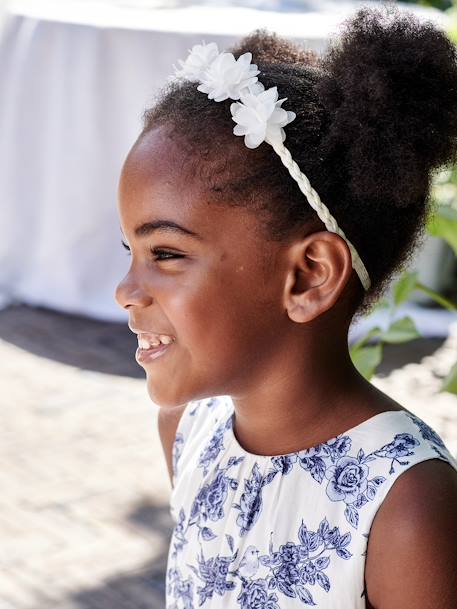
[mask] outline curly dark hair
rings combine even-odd
[[[280,98],[286,97],[283,107],[296,113],[296,119],[286,126],[286,146],[361,257],[371,278],[372,286],[365,292],[360,283],[353,297],[353,317],[359,317],[367,313],[389,285],[391,277],[405,268],[425,233],[425,222],[430,209],[430,189],[433,172],[447,163],[455,163],[457,150],[457,50],[443,31],[430,21],[419,21],[415,15],[389,4],[376,8],[364,6],[342,24],[340,36],[331,42],[322,56],[274,33],[259,28],[242,39],[230,50],[236,58],[249,51],[260,71],[259,80],[268,88],[277,85]],[[157,95],[154,105],[143,113],[143,129],[138,139],[156,126],[167,124],[189,150],[189,163],[186,168],[190,177],[199,176],[209,201],[219,204],[248,207],[258,213],[268,240],[284,240],[306,229],[321,230],[325,228],[270,145],[265,142],[255,149],[247,149],[242,138],[234,136],[229,100],[216,103],[197,90],[197,83],[175,80],[169,82]]]

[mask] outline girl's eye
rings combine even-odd
[[[175,259],[184,258],[184,255],[180,254],[176,254],[160,248],[150,248],[151,253],[158,261],[162,261]],[[127,250],[127,253],[130,257],[131,253],[129,246],[121,239],[122,246]]]
[[[156,260],[161,261],[183,258],[184,258],[184,255],[180,254],[176,254],[172,252],[158,248],[150,248],[151,253],[156,257]]]

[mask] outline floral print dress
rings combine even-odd
[[[295,609],[314,606],[320,609],[365,609],[364,566],[370,527],[379,507],[398,476],[415,464],[429,459],[438,458],[448,462],[457,470],[457,462],[447,449],[439,435],[421,419],[406,410],[381,412],[340,435],[314,447],[279,456],[261,456],[249,453],[240,446],[233,432],[234,404],[229,396],[218,396],[188,403],[180,420],[173,445],[173,487],[169,508],[175,524],[170,542],[166,578],[166,608],[172,609]]]

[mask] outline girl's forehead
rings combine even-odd
[[[133,234],[134,228],[144,223],[166,220],[175,222],[200,235],[206,241],[251,241],[261,239],[259,221],[255,214],[241,206],[224,205],[223,199],[217,202],[211,200],[209,189],[204,180],[198,177],[200,171],[189,172],[187,165],[189,161],[184,150],[177,139],[171,138],[164,128],[155,128],[133,146],[124,163],[119,182],[118,200],[123,232]]]

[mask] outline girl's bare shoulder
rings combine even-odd
[[[450,463],[436,457],[414,465],[397,478],[377,512],[372,524],[368,543],[365,573],[367,597],[373,609],[430,609],[453,609],[457,607],[457,472]]]

